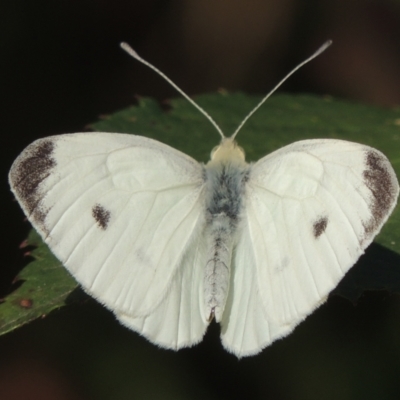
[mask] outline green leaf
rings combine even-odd
[[[0,334],[6,333],[28,322],[45,315],[64,304],[68,295],[77,287],[77,283],[62,266],[49,249],[43,242],[38,234],[32,229],[26,241],[26,246],[33,246],[36,248],[28,254],[33,257],[34,261],[28,264],[17,277],[17,283],[19,287],[6,298],[4,303],[0,304]]]
[[[400,177],[400,109],[387,109],[331,99],[304,95],[299,96],[275,95],[248,122],[236,138],[246,152],[248,160],[254,161],[268,153],[294,141],[311,138],[335,138],[359,142],[377,148],[387,155]],[[205,163],[213,147],[218,145],[220,138],[209,122],[184,99],[171,100],[166,111],[153,99],[142,98],[139,104],[106,117],[91,126],[94,130],[101,131],[131,133],[151,137],[178,149]],[[28,244],[38,246],[32,253],[34,260],[21,273],[18,278],[23,283],[0,304],[0,335],[64,305],[77,284],[33,231],[28,238]],[[400,212],[397,208],[375,241],[379,245],[378,258],[371,256],[374,252],[368,251],[354,270],[361,270],[355,278],[352,270],[335,292],[354,299],[365,289],[379,289],[400,290]],[[258,102],[259,98],[239,93],[233,94],[222,93],[198,96],[195,100],[209,112],[229,137],[244,117]],[[371,268],[358,268],[366,263]]]

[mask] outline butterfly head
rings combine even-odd
[[[219,146],[214,147],[211,153],[211,158],[208,164],[223,163],[230,163],[245,164],[245,152],[237,143],[233,138],[223,138]]]

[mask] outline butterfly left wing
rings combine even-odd
[[[253,165],[247,185],[242,230],[235,253],[233,269],[235,273],[230,286],[231,296],[227,303],[222,322],[222,339],[225,347],[239,356],[255,354],[274,340],[287,334],[301,321],[325,300],[327,296],[373,240],[395,207],[399,191],[399,186],[394,171],[386,157],[375,149],[355,143],[329,139],[301,141],[285,147],[265,157]],[[248,306],[243,314],[243,304]]]
[[[137,321],[168,317],[178,325],[178,331],[187,324],[192,330],[181,341],[178,337],[171,341],[136,323],[132,327],[159,344],[177,348],[199,341],[207,326],[206,318],[199,313],[187,316],[181,312],[182,304],[189,301],[196,304],[196,311],[202,307],[203,302],[198,275],[202,265],[194,249],[199,243],[204,222],[204,186],[203,167],[190,157],[164,144],[139,136],[96,132],[56,136],[40,139],[26,148],[13,164],[9,177],[12,190],[29,219],[53,252],[86,290],[120,317]],[[190,258],[192,271],[181,271],[185,266],[183,260]],[[163,307],[172,314],[163,316],[159,311],[164,299],[167,305]],[[179,290],[183,292],[180,298],[174,298],[174,292]]]

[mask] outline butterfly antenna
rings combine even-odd
[[[234,139],[237,134],[250,117],[260,108],[263,104],[282,84],[293,74],[304,65],[306,64],[318,56],[328,48],[332,44],[332,40],[328,40],[314,53],[308,58],[302,62],[298,65],[283,78],[258,104],[243,120],[230,138]]]
[[[162,72],[157,68],[142,58],[126,43],[122,42],[120,45],[122,49],[128,53],[131,56],[153,70],[159,75],[163,78],[173,87],[185,98],[196,108],[207,118],[216,129],[224,140],[225,137],[221,129],[211,116],[201,107],[193,100],[181,89],[169,78]]]

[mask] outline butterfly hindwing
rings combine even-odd
[[[247,356],[259,353],[261,349],[265,347],[276,339],[290,333],[294,327],[287,324],[278,324],[269,318],[259,290],[266,290],[258,282],[257,269],[250,237],[249,226],[245,225],[239,236],[238,242],[233,257],[233,267],[234,273],[232,273],[227,302],[225,307],[221,324],[221,339],[225,348],[239,357]]]
[[[135,318],[127,314],[116,314],[123,324],[147,337],[152,342],[162,347],[176,350],[193,345],[201,341],[209,323],[206,318],[204,303],[204,267],[207,253],[204,238],[200,234],[190,245],[177,271],[165,297],[155,310],[147,316]]]

